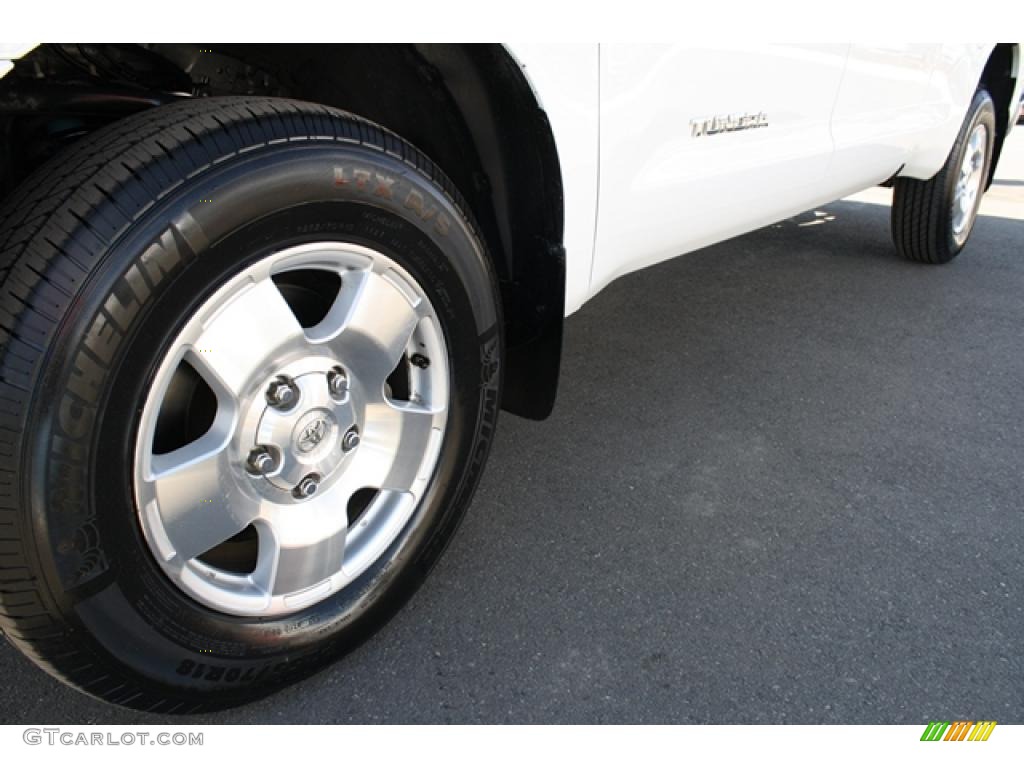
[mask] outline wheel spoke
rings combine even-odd
[[[304,515],[303,523],[277,521],[261,526],[259,563],[257,567],[257,581],[264,581],[261,585],[268,593],[276,596],[296,593],[316,586],[338,573],[342,569],[348,532],[345,524],[345,504],[340,502],[336,494],[328,494],[323,497],[306,503],[301,510],[289,510],[291,515]]]
[[[325,320],[309,332],[310,341],[328,344],[346,366],[350,368],[374,396],[383,386],[385,380],[397,366],[416,327],[420,321],[420,300],[413,301],[387,279],[370,271],[351,273],[344,278],[345,286]]]
[[[352,471],[359,478],[363,486],[402,491],[409,489],[416,481],[419,469],[431,444],[436,416],[436,412],[411,405],[397,406],[386,401],[367,405],[365,428]]]
[[[205,552],[241,531],[255,518],[257,506],[245,499],[230,478],[227,455],[222,445],[211,445],[212,441],[202,438],[194,443],[167,454],[154,457],[151,483],[165,533],[176,554],[184,560],[189,560]]]
[[[982,146],[987,137],[986,133],[982,130],[976,129],[971,138],[970,145],[970,153],[973,162],[974,156],[980,156],[982,152]]]
[[[213,375],[229,391],[236,396],[241,393],[246,383],[258,378],[263,367],[285,349],[294,349],[305,341],[302,327],[280,292],[271,279],[267,278],[249,284],[207,320],[201,334],[191,346],[198,361],[198,367]]]

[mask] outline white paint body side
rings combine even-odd
[[[658,262],[740,234],[879,183],[895,174],[928,179],[941,169],[954,142],[993,46],[988,44],[727,45],[610,45],[598,47],[547,45],[513,46],[550,118],[561,159],[566,202],[567,287],[566,314],[570,314],[615,278]],[[693,137],[689,121],[722,115],[766,112],[767,127]],[[595,148],[598,155],[594,162],[584,156]],[[590,121],[599,115],[598,133]]]
[[[957,136],[993,46],[986,44],[952,45],[922,44],[852,45],[832,122],[835,150],[833,173],[851,189],[869,186],[892,175],[899,169],[902,176],[928,179],[941,169]]]
[[[591,295],[621,275],[769,223],[818,203],[832,186],[827,172],[832,153],[829,119],[843,72],[847,45],[767,46],[614,45],[601,48],[601,177],[597,236],[591,278]],[[766,127],[702,136],[692,136],[690,120],[763,112],[769,120]]]

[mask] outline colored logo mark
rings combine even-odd
[[[930,721],[920,740],[925,741],[987,741],[996,725],[996,721]]]

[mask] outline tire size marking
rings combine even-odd
[[[335,187],[342,188],[349,187],[366,195],[394,201],[396,197],[398,179],[370,169],[353,166],[335,166],[333,170],[333,182]],[[420,191],[410,186],[402,201],[405,208],[416,214],[423,223],[432,224],[437,233],[442,236],[447,236],[451,228],[451,220],[439,207],[429,202]]]
[[[368,169],[354,167],[336,166],[334,170],[334,187],[346,187],[353,184],[356,190],[371,193],[375,196],[390,200],[394,199],[393,189],[396,179]]]
[[[223,680],[229,683],[250,683],[265,679],[274,679],[288,673],[290,669],[297,669],[301,667],[301,659],[290,660],[258,666],[240,667],[230,667],[193,661],[186,659],[181,661],[176,670],[178,675],[198,680],[215,681]]]

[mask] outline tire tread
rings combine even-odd
[[[893,242],[897,250],[904,258],[921,263],[934,264],[946,263],[954,258],[963,247],[951,246],[948,232],[952,201],[949,194],[950,175],[958,172],[961,155],[968,136],[968,130],[986,103],[992,108],[991,98],[985,90],[978,89],[956,141],[944,165],[936,175],[927,180],[904,177],[897,178],[894,187],[891,217],[891,229]]]

